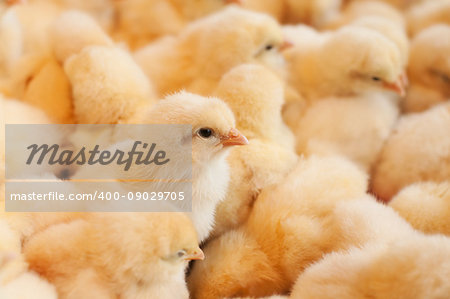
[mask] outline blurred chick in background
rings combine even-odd
[[[381,1],[367,0],[362,1],[353,1],[343,9],[340,15],[331,21],[327,24],[327,28],[337,28],[347,24],[353,23],[355,21],[363,17],[380,17],[394,23],[397,26],[402,29],[405,29],[406,23],[403,14],[398,10],[392,6]]]
[[[450,237],[450,223],[448,220],[450,216],[450,181],[440,183],[426,182],[416,183],[406,187],[399,192],[392,200],[389,205],[411,224],[415,228],[420,231],[431,234],[441,233]]]
[[[207,98],[185,92],[181,92],[167,97],[150,107],[148,105],[127,122],[129,123],[160,124],[192,124],[192,213],[189,214],[198,233],[200,242],[204,241],[209,236],[214,224],[214,215],[217,204],[225,198],[230,178],[230,171],[227,157],[232,146],[248,144],[247,139],[236,129],[234,115],[227,105],[222,101],[216,98]]]
[[[297,145],[297,153],[307,155],[341,155],[351,160],[368,173],[376,161],[379,153],[383,147],[385,140],[389,137],[398,117],[399,112],[395,102],[382,94],[371,94],[371,95],[348,97],[333,97],[325,98],[309,106],[299,120],[297,126],[293,129],[296,135]]]
[[[422,1],[411,7],[407,12],[406,16],[408,23],[408,28],[410,36],[414,37],[417,34],[428,27],[437,24],[445,24],[450,25],[450,0],[436,0],[434,1]]]
[[[184,278],[184,272],[189,260],[203,259],[204,255],[198,246],[197,235],[188,217],[180,213],[99,213],[90,215],[87,219],[53,226],[33,237],[24,248],[24,253],[32,269],[47,279],[56,286],[60,298],[114,298],[118,297],[129,298],[189,298]]]
[[[116,12],[116,26],[115,35],[117,40],[125,40],[132,50],[141,47],[162,36],[176,34],[192,21],[221,9],[228,3],[239,3],[239,0],[196,0],[192,1],[174,0],[124,0],[120,1],[114,1]]]
[[[408,68],[408,77],[410,78],[411,84],[406,97],[402,103],[403,109],[406,113],[413,112],[421,112],[435,105],[450,99],[450,25],[439,24],[441,25],[434,25],[425,29],[415,36],[411,43],[411,55]]]
[[[450,272],[450,240],[442,236],[424,236],[415,232],[401,238],[401,240],[389,244],[377,243],[371,243],[362,247],[354,247],[347,251],[331,253],[327,255],[319,262],[311,266],[299,278],[291,293],[291,298],[322,298],[326,299],[337,298],[349,299],[354,298],[432,298],[437,299],[446,297],[450,291],[450,286],[448,279]]]
[[[450,103],[444,103],[424,112],[402,116],[392,134],[387,140],[380,154],[379,159],[374,168],[371,180],[371,190],[380,198],[385,201],[389,201],[398,191],[410,184],[422,181],[444,182],[448,180],[450,176]]]
[[[114,46],[110,39],[88,15],[74,11],[62,13],[52,26],[52,34],[55,56],[63,66],[65,74],[70,84],[74,117],[76,122],[92,124],[98,123],[105,124],[113,124],[123,121],[132,116],[139,107],[155,100],[156,98],[151,84],[142,71],[136,64],[128,52]]]
[[[219,235],[226,231],[239,226],[246,220],[251,210],[254,201],[261,190],[269,185],[275,184],[283,178],[295,165],[297,157],[293,149],[293,135],[284,124],[281,117],[281,108],[284,101],[283,82],[263,66],[247,64],[236,67],[223,76],[216,91],[217,96],[225,101],[230,107],[236,116],[236,126],[249,140],[249,146],[233,148],[228,158],[230,166],[230,182],[225,199],[218,204],[215,218],[214,237]]]
[[[281,69],[283,65],[283,59],[278,52],[282,46],[284,41],[281,29],[275,20],[266,15],[248,11],[235,7],[228,8],[192,23],[175,37],[166,37],[137,51],[135,55],[135,59],[145,72],[151,81],[155,83],[157,91],[160,96],[183,89],[203,95],[210,95],[215,89],[222,76],[233,67],[245,63],[260,63],[275,69]]]
[[[342,158],[324,158],[312,157],[301,161],[284,181],[264,189],[256,200],[246,223],[236,230],[232,230],[213,240],[205,246],[204,251],[208,258],[204,262],[195,264],[188,278],[188,284],[193,298],[215,298],[239,296],[264,296],[287,293],[300,273],[310,264],[318,260],[324,253],[343,248],[358,240],[359,236],[346,238],[341,230],[338,216],[334,222],[333,210],[336,204],[342,201],[350,201],[365,194],[367,187],[367,177],[353,164]],[[354,235],[354,227],[347,231]]]

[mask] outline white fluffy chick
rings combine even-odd
[[[436,0],[434,1],[422,1],[411,7],[406,14],[408,23],[408,29],[411,36],[414,36],[420,32],[424,29],[435,24],[445,24],[450,25],[450,0]]]
[[[423,111],[437,104],[450,99],[450,60],[449,56],[450,50],[450,25],[440,24],[428,27],[415,36],[411,43],[411,54],[408,67],[408,74],[411,84],[406,97],[402,103],[403,108],[405,112],[418,112]]]
[[[370,171],[371,167],[375,163],[379,153],[383,147],[385,140],[389,137],[398,117],[398,107],[391,99],[381,94],[369,94],[371,95],[339,98],[325,98],[310,105],[303,114],[294,130],[297,142],[297,153],[308,155],[341,155],[347,157],[366,171]]]
[[[284,41],[281,29],[277,22],[269,16],[233,7],[229,7],[219,12],[193,22],[175,37],[166,37],[137,51],[135,55],[136,60],[148,76],[154,83],[160,96],[183,89],[204,95],[210,95],[215,89],[222,76],[233,67],[245,63],[260,63],[275,68],[281,68],[284,61],[278,52]]]
[[[177,124],[192,124],[192,209],[191,218],[196,228],[201,242],[207,238],[214,225],[214,214],[217,204],[224,199],[228,188],[230,171],[227,159],[231,146],[238,145],[244,145],[248,143],[247,139],[235,128],[235,119],[233,113],[224,102],[216,98],[207,98],[185,92],[181,92],[167,97],[148,109],[140,111],[129,123]]]
[[[281,117],[281,108],[284,101],[283,82],[263,66],[246,64],[236,67],[223,76],[216,91],[216,95],[227,103],[234,112],[236,119],[236,126],[249,140],[249,146],[233,148],[228,159],[230,166],[230,184],[225,199],[218,204],[216,212],[215,225],[213,236],[217,236],[226,231],[239,226],[245,221],[259,192],[268,185],[276,184],[296,165],[297,157],[293,149],[293,135],[284,124]]]
[[[377,31],[359,26],[345,26],[334,32],[322,34],[309,31],[307,39],[291,48],[285,51],[289,72],[290,85],[297,89],[300,94],[308,100],[329,96],[344,96],[353,95],[375,90],[391,90],[403,96],[405,89],[405,80],[402,59],[398,47],[389,39]]]
[[[423,181],[431,181],[438,182],[447,181],[450,176],[450,103],[444,103],[424,112],[402,116],[392,134],[387,140],[380,154],[378,161],[373,170],[371,181],[371,189],[381,199],[388,201],[401,189],[412,183]]]
[[[450,181],[439,183],[426,182],[416,183],[406,187],[399,192],[388,205],[395,210],[415,228],[423,232],[432,234],[439,233],[450,236],[450,224],[448,220],[450,216]]]
[[[450,273],[450,239],[443,236],[424,236],[417,233],[411,233],[401,237],[396,241],[387,244],[378,242],[365,245],[361,248],[355,247],[347,251],[331,253],[305,271],[299,278],[291,293],[291,298],[303,298],[307,299],[318,298],[328,299],[335,298],[349,299],[354,298],[431,298],[435,299],[447,297],[450,292],[450,284],[448,280]]]

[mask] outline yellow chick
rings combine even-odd
[[[171,34],[175,34],[182,30],[188,23],[222,8],[228,3],[233,1],[227,0],[197,0],[193,1],[171,0],[127,0],[123,1],[115,1],[116,11],[116,30],[115,35],[117,39],[126,41],[129,46],[133,49],[139,48],[160,37]]]
[[[406,28],[406,23],[405,19],[403,15],[399,10],[392,6],[387,3],[383,3],[383,1],[367,0],[363,0],[361,1],[353,1],[343,9],[342,13],[328,24],[327,25],[328,28],[335,28],[340,27],[343,25],[352,23],[356,20],[361,18],[370,17],[376,16],[388,20],[403,29]]]
[[[420,113],[412,114],[401,117],[393,133],[387,140],[381,152],[377,163],[374,167],[371,180],[371,189],[381,199],[388,201],[400,190],[410,184],[422,181],[429,181],[440,182],[448,180],[450,176],[450,134],[448,134],[450,127],[450,104],[446,103],[435,107],[427,111]]]
[[[60,298],[189,298],[184,278],[184,271],[189,260],[203,259],[204,255],[198,246],[196,232],[188,217],[180,213],[97,213],[83,220],[53,226],[33,237],[25,246],[24,253],[32,269],[55,285]]]
[[[210,95],[215,89],[222,76],[233,67],[245,63],[260,63],[273,68],[282,68],[283,60],[278,51],[283,43],[283,37],[281,29],[275,20],[268,16],[234,7],[229,7],[219,12],[193,22],[175,37],[166,37],[137,51],[135,55],[135,59],[149,77],[155,84],[157,91],[160,96],[183,89],[203,95]]]
[[[95,21],[93,18],[86,14],[78,11],[65,11],[58,16],[54,21],[50,29],[52,48],[56,58],[61,63],[63,63],[72,55],[80,53],[83,48],[94,45],[101,46],[112,46],[114,45],[112,41],[109,37]]]
[[[445,24],[450,25],[450,0],[439,0],[437,1],[422,1],[411,7],[407,12],[406,17],[407,17],[409,34],[413,37],[424,29],[435,24]]]
[[[389,98],[382,94],[369,94],[371,95],[338,98],[334,97],[322,99],[308,106],[293,130],[296,136],[297,144],[297,153],[308,155],[341,155],[351,160],[368,172],[376,161],[379,153],[383,147],[385,140],[389,137],[398,117],[399,112],[396,104]]]
[[[230,184],[225,199],[218,204],[216,211],[214,231],[212,235],[217,236],[226,231],[238,226],[246,220],[256,197],[260,191],[267,186],[279,182],[294,166],[298,158],[293,150],[293,135],[284,124],[281,117],[281,107],[283,103],[283,83],[273,74],[263,66],[246,64],[234,68],[223,77],[216,91],[217,96],[225,101],[234,112],[236,119],[236,126],[249,140],[249,145],[232,149],[228,161],[230,165]]]
[[[214,224],[214,212],[218,203],[225,198],[230,178],[230,171],[227,157],[232,146],[248,144],[247,139],[236,128],[234,116],[232,112],[224,102],[216,98],[208,98],[185,92],[181,92],[167,97],[150,107],[141,109],[128,123],[178,124],[190,124],[192,128],[192,213],[189,214],[198,233],[201,243],[209,236]]]
[[[377,31],[359,26],[345,26],[332,33],[321,33],[308,32],[308,38],[303,42],[297,44],[292,48],[285,51],[285,56],[287,60],[290,85],[295,88],[307,101],[328,96],[338,96],[359,95],[372,90],[390,90],[404,96],[405,90],[405,80],[402,60],[399,49],[393,42]]]
[[[258,197],[246,223],[236,230],[232,230],[213,240],[205,246],[204,251],[208,259],[200,263],[195,264],[188,278],[188,284],[193,298],[212,298],[248,296],[266,296],[274,294],[284,294],[288,292],[298,276],[308,265],[320,259],[324,253],[343,248],[360,239],[351,236],[355,228],[348,229],[348,236],[341,232],[342,218],[333,216],[333,211],[337,203],[343,201],[351,201],[365,194],[367,187],[367,177],[352,163],[342,158],[324,158],[312,157],[306,160],[302,160],[283,182],[264,189]]]
[[[411,224],[415,228],[423,232],[432,234],[439,233],[450,236],[450,224],[448,220],[450,216],[450,181],[439,183],[427,182],[429,183],[419,183],[413,184],[401,190],[392,200],[389,205]]]
[[[79,123],[102,124],[112,124],[124,121],[133,115],[140,106],[154,101],[155,97],[150,83],[143,72],[135,63],[131,56],[125,51],[119,48],[100,46],[88,46],[79,53],[70,57],[64,64],[64,70],[71,84],[75,119]]]
[[[39,276],[32,272],[25,272],[18,277],[11,281],[5,285],[0,285],[0,297],[3,299],[33,298],[40,299],[57,299],[58,297],[54,286],[50,284]]]
[[[313,26],[318,27],[322,27],[338,15],[339,11],[341,7],[341,0],[285,0],[286,10],[285,8],[284,22],[292,24],[304,23]]]
[[[431,26],[425,29],[415,36],[411,43],[411,55],[408,68],[408,76],[411,82],[410,88],[408,90],[406,98],[402,102],[404,112],[419,112],[427,109],[450,98],[450,61],[449,57],[450,49],[450,25],[439,24]]]
[[[405,29],[397,24],[393,21],[389,19],[378,16],[370,16],[366,17],[362,17],[357,19],[352,22],[352,25],[360,26],[371,29],[377,31],[382,34],[394,43],[396,44],[400,52],[402,65],[405,69],[407,65],[409,57],[409,40]]]
[[[413,233],[388,244],[380,243],[371,243],[360,248],[356,247],[347,251],[331,253],[309,268],[300,276],[293,289],[290,298],[331,298],[341,298],[345,299],[358,298],[446,298],[450,291],[450,284],[448,280],[450,273],[450,239],[442,236],[425,236]]]

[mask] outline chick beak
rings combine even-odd
[[[228,4],[233,4],[242,5],[242,0],[225,0],[225,3]]]
[[[281,52],[282,52],[294,46],[295,45],[291,42],[287,40],[286,40],[280,45],[279,50]]]
[[[203,251],[199,248],[186,255],[184,259],[187,261],[194,260],[203,260],[205,257]]]
[[[227,135],[221,137],[221,143],[223,146],[224,147],[238,145],[246,145],[249,143],[246,137],[239,132],[238,130],[233,128],[230,131]]]
[[[401,74],[395,82],[386,82],[383,84],[384,88],[395,91],[397,93],[402,97],[404,97],[406,93],[406,88],[408,84],[408,80],[406,74]]]

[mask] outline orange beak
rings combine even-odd
[[[228,135],[222,137],[221,139],[221,143],[224,147],[228,146],[241,145],[246,145],[249,143],[246,137],[239,132],[238,130],[233,128],[234,129],[231,129]]]
[[[185,260],[189,261],[192,260],[203,260],[205,257],[203,251],[199,248],[192,253],[185,256]]]
[[[295,45],[291,42],[286,40],[280,45],[279,50],[281,52],[294,46]]]
[[[242,5],[242,0],[225,0],[225,3],[228,4],[233,4]]]
[[[402,97],[404,97],[406,93],[406,88],[408,84],[408,82],[407,75],[404,73],[399,76],[399,77],[396,81],[392,83],[390,82],[385,82],[383,85],[384,88],[391,90],[397,93]]]

